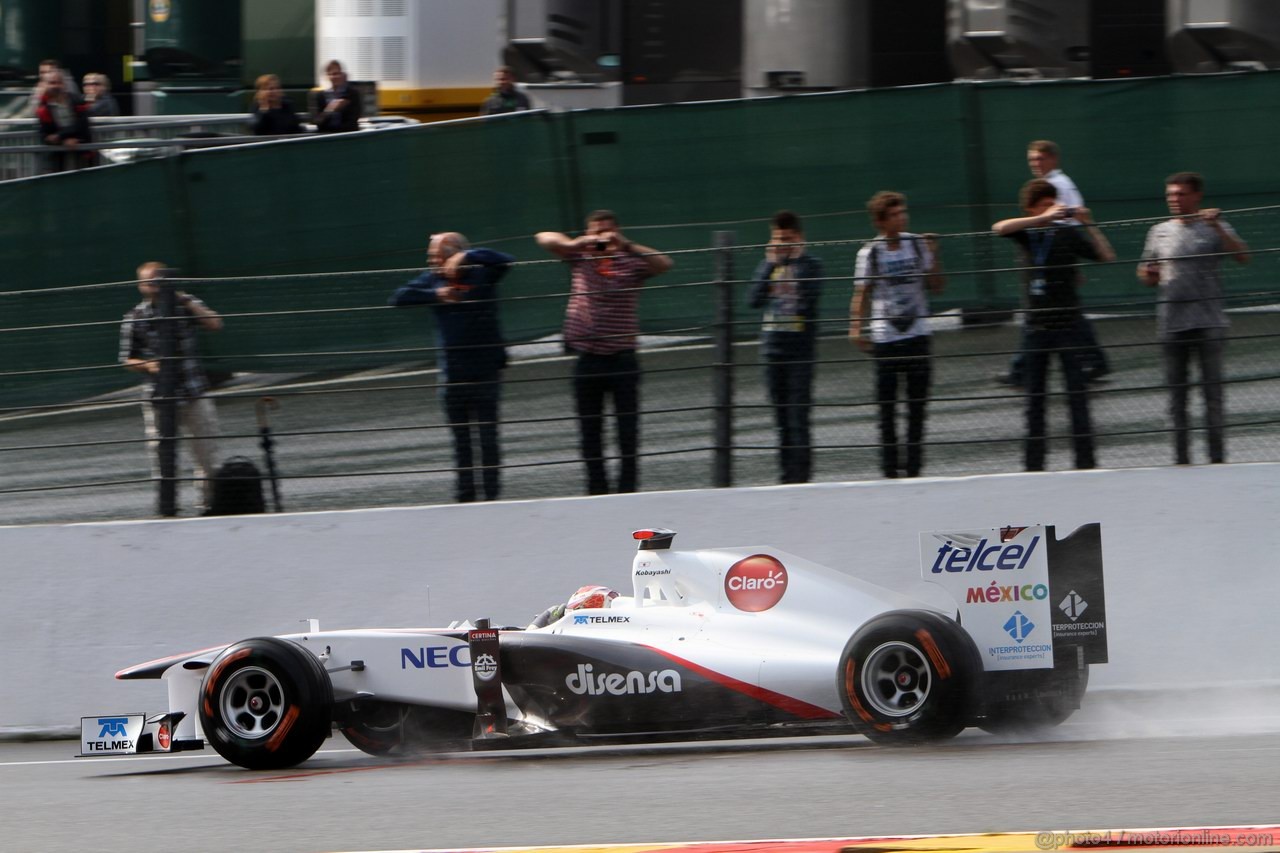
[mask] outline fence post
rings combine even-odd
[[[736,242],[736,233],[731,231],[716,231],[713,236],[716,270],[715,279],[716,307],[714,328],[715,354],[716,359],[713,368],[714,430],[713,487],[723,488],[732,486],[733,336],[734,279],[732,248]]]
[[[173,270],[161,269],[156,271],[158,320],[158,348],[159,368],[152,405],[158,437],[157,451],[159,476],[158,491],[158,514],[162,517],[174,517],[177,513],[177,448],[176,444],[177,422],[177,396],[181,366],[178,360],[176,294],[171,277]]]

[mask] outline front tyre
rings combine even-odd
[[[837,687],[845,714],[858,732],[881,744],[919,743],[949,738],[959,733],[973,718],[975,679],[981,671],[981,661],[972,640],[953,620],[929,611],[894,611],[874,618],[861,627],[848,642],[840,658]]]
[[[327,673],[316,657],[295,642],[271,637],[249,639],[228,647],[211,663],[200,690],[199,717],[207,742],[231,763],[250,769],[279,769],[294,766],[311,757],[329,734],[333,690]]]

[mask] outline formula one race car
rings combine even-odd
[[[113,755],[201,748],[205,740],[230,762],[252,769],[284,768],[302,762],[337,728],[359,749],[377,755],[448,745],[632,738],[669,739],[749,733],[855,731],[885,745],[949,738],[971,724],[995,731],[1060,723],[1078,707],[1087,684],[1089,664],[1107,661],[1100,526],[1091,523],[1063,539],[1044,526],[921,534],[922,576],[950,592],[957,606],[949,613],[770,547],[672,551],[672,530],[638,530],[630,596],[590,587],[522,629],[464,623],[441,629],[367,629],[321,632],[314,620],[305,634],[251,639],[129,667],[116,674],[119,679],[163,678],[168,684],[169,712],[82,718],[82,755]]]

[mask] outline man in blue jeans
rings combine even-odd
[[[496,500],[500,494],[500,458],[498,435],[500,372],[507,364],[507,355],[499,321],[496,284],[504,277],[514,257],[486,248],[469,249],[465,237],[455,231],[432,235],[428,251],[429,269],[393,293],[388,304],[399,307],[426,304],[433,308],[442,350],[439,359],[442,382],[440,394],[453,435],[457,478],[456,499],[460,502],[473,502],[477,497],[472,442],[472,426],[478,433],[482,466],[480,470],[485,500]]]
[[[793,211],[783,210],[775,214],[771,222],[770,239],[764,258],[756,268],[749,300],[750,307],[763,310],[760,351],[766,370],[766,379],[778,427],[781,484],[809,482],[812,473],[810,424],[818,306],[823,268],[819,259],[807,253],[800,219]]]
[[[1116,257],[1107,240],[1091,221],[1088,209],[1060,204],[1057,186],[1044,179],[1033,179],[1023,186],[1019,199],[1026,216],[1003,220],[992,225],[995,233],[1016,241],[1023,253],[1026,309],[1024,367],[1027,390],[1025,460],[1026,471],[1043,471],[1046,458],[1046,400],[1048,367],[1051,355],[1056,351],[1061,361],[1070,414],[1076,469],[1090,469],[1096,466],[1095,452],[1082,350],[1077,332],[1080,316],[1077,259],[1111,262]]]

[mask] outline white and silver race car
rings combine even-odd
[[[132,666],[115,674],[118,679],[165,679],[170,711],[159,715],[99,715],[82,718],[82,755],[99,756],[202,748],[206,741],[227,760],[250,769],[285,768],[309,759],[336,726],[356,747],[375,755],[498,741],[505,744],[632,738],[674,739],[735,734],[857,732],[883,744],[942,740],[973,724],[991,730],[1056,725],[1078,708],[1087,684],[1089,664],[1106,663],[1107,651],[1100,526],[1092,523],[1059,540],[1050,525],[920,534],[922,577],[943,587],[956,602],[950,613],[773,548],[672,550],[674,531],[638,530],[630,597],[594,589],[523,628],[490,627],[486,620],[438,629],[363,629],[321,632],[313,619],[307,633],[251,639]]]

